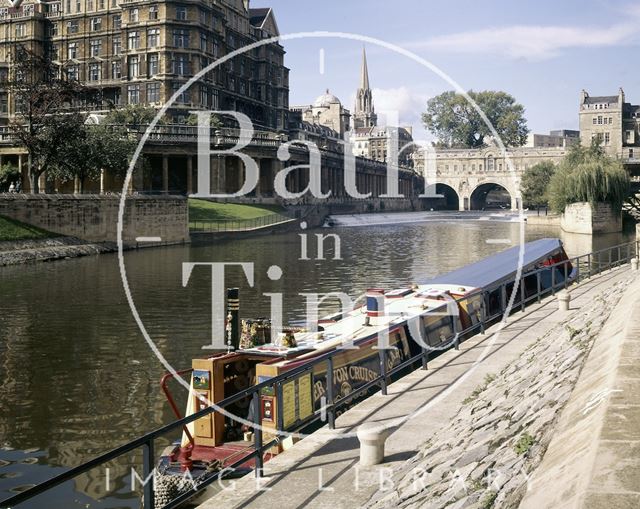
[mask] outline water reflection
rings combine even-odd
[[[0,458],[11,462],[9,466],[0,464],[0,499],[13,487],[40,481],[61,470],[75,465],[169,421],[172,417],[157,384],[164,370],[143,339],[127,306],[114,254],[44,264],[0,269],[3,316],[0,322],[0,443]],[[331,260],[332,249],[325,250],[328,260],[300,260],[300,237],[296,234],[283,234],[217,243],[211,246],[182,246],[126,253],[126,265],[132,293],[147,330],[166,359],[177,367],[189,366],[191,358],[203,354],[202,346],[211,343],[211,291],[210,268],[195,268],[187,287],[182,286],[182,262],[242,261],[255,262],[255,288],[250,288],[238,268],[228,271],[227,286],[240,286],[241,316],[268,316],[269,308],[268,292],[283,292],[287,320],[302,316],[305,303],[298,293],[342,291],[354,297],[370,286],[388,287],[408,284],[463,266],[505,248],[504,244],[489,244],[487,238],[508,239],[517,244],[520,225],[503,222],[456,222],[335,229],[341,240],[341,260]],[[118,486],[120,493],[96,503],[66,488],[58,491],[48,507],[134,507],[125,485]],[[623,242],[625,235],[593,237],[561,233],[571,256]],[[75,489],[96,498],[104,495],[100,472],[76,483]],[[528,240],[559,235],[557,228],[528,228],[525,236]],[[37,462],[31,465],[16,461],[16,450],[38,449]],[[284,273],[280,281],[270,281],[265,273],[272,264],[282,267]]]

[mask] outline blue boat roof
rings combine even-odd
[[[424,284],[445,284],[469,286],[479,288],[484,288],[504,280],[516,273],[518,267],[519,253],[522,246],[518,245],[469,265],[429,280]],[[561,240],[554,238],[544,238],[524,244],[523,267],[525,271],[558,251],[562,246]]]

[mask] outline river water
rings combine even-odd
[[[24,486],[39,482],[172,420],[172,415],[158,387],[164,369],[143,338],[126,302],[115,253],[35,265],[0,268],[0,500]],[[197,266],[183,287],[182,262],[254,262],[255,286],[250,289],[238,268],[229,270],[227,286],[240,286],[241,317],[268,316],[270,299],[261,294],[282,292],[288,321],[300,317],[304,311],[303,292],[343,291],[355,297],[368,287],[393,287],[407,284],[463,266],[507,247],[506,238],[515,246],[519,241],[520,224],[504,221],[449,221],[445,215],[423,223],[332,228],[306,232],[309,258],[315,258],[315,234],[338,233],[342,260],[331,259],[335,252],[326,241],[325,260],[301,260],[301,236],[291,233],[219,242],[213,245],[157,248],[124,253],[128,279],[140,316],[161,354],[177,368],[190,366],[190,358],[203,355],[202,347],[211,342],[211,271]],[[45,500],[48,509],[138,507],[127,479],[114,480],[107,486],[105,470],[96,471],[58,489]],[[597,237],[561,234],[554,228],[526,227],[525,240],[562,236],[570,256],[625,242],[629,235],[620,234]],[[273,282],[265,274],[272,264],[283,269],[282,279]],[[43,497],[23,507],[42,507]]]

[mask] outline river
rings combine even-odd
[[[41,481],[171,420],[172,416],[159,388],[159,379],[165,370],[144,340],[126,302],[115,253],[34,265],[0,268],[0,298],[2,314],[0,321],[0,500],[14,490]],[[338,233],[342,260],[301,260],[301,238],[297,232],[220,242],[204,246],[178,246],[126,252],[125,259],[130,287],[142,320],[161,353],[176,367],[190,367],[190,358],[203,355],[202,347],[210,343],[211,299],[211,271],[197,266],[183,287],[182,262],[242,261],[255,263],[255,286],[251,289],[237,267],[228,271],[227,286],[240,286],[241,317],[268,316],[270,299],[261,294],[282,292],[288,321],[303,315],[304,308],[303,292],[343,291],[355,297],[368,287],[393,287],[407,284],[463,266],[507,247],[505,240],[517,245],[520,225],[505,221],[449,221],[445,218],[423,223],[334,228],[306,232],[309,258],[315,254],[315,234]],[[105,496],[105,471],[96,471],[56,490],[46,501],[48,509],[139,507],[125,479],[114,480]],[[569,255],[575,255],[627,241],[628,235],[619,234],[596,237],[562,234]],[[556,228],[527,227],[526,240],[560,235]],[[265,275],[272,264],[284,270],[281,279],[273,282]],[[23,507],[42,507],[42,498]],[[325,257],[330,259],[336,250],[326,249]]]

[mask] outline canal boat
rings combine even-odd
[[[190,370],[190,389],[186,415],[190,415],[259,384],[263,384],[257,399],[248,394],[225,408],[226,415],[216,410],[186,426],[181,442],[167,449],[160,460],[159,471],[166,476],[183,476],[186,469],[194,479],[237,463],[254,448],[253,443],[242,440],[251,436],[253,422],[261,422],[265,443],[282,431],[297,430],[321,411],[326,401],[353,403],[380,389],[378,381],[381,373],[393,373],[394,369],[415,358],[417,367],[425,353],[432,356],[482,330],[485,324],[502,318],[510,301],[518,307],[546,290],[568,284],[575,274],[559,239],[541,239],[508,249],[459,269],[414,285],[392,289],[371,288],[367,291],[363,303],[346,313],[338,312],[319,320],[306,328],[287,328],[271,342],[270,322],[265,319],[240,321],[237,289],[231,289],[228,298],[229,313],[227,329],[232,340],[229,350],[193,360]],[[268,460],[292,444],[292,438],[282,440],[265,452],[264,459]],[[264,386],[267,381],[293,371],[302,373],[286,383]],[[254,467],[255,458],[250,458],[233,471],[243,473]],[[166,389],[167,376],[163,381],[163,387],[177,416],[181,417],[170,393]],[[331,362],[318,362],[331,354]]]

